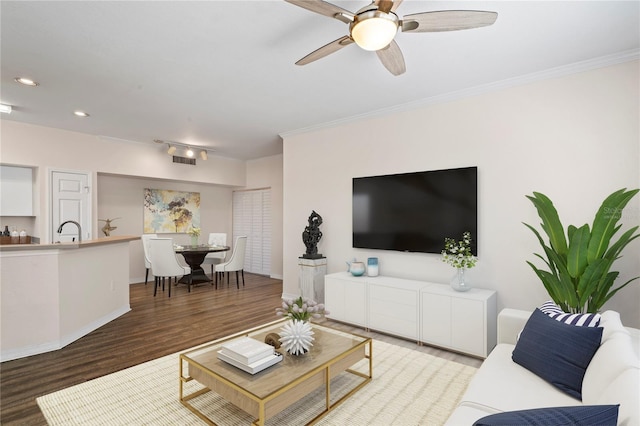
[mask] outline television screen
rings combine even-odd
[[[353,178],[353,247],[358,248],[376,249],[430,253],[441,253],[446,236],[460,241],[464,232],[469,231],[473,239],[472,252],[477,256],[477,167],[464,168]]]

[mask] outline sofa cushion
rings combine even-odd
[[[585,404],[595,404],[599,399],[603,390],[608,386],[625,370],[638,365],[638,359],[635,353],[630,335],[622,332],[617,332],[610,335],[608,339],[602,343],[596,352],[585,372],[582,387],[582,399]]]
[[[625,328],[621,321],[620,316],[618,312],[609,310],[602,313],[601,316],[601,322],[600,326],[603,328],[602,343],[606,342],[610,338],[618,334],[623,334],[630,335],[629,331]]]
[[[597,401],[598,404],[620,404],[618,419],[619,426],[635,426],[640,425],[640,409],[637,402],[640,401],[640,367],[636,366],[624,371],[602,390],[601,394]]]
[[[503,410],[488,409],[490,408],[469,403],[464,404],[459,406],[454,410],[446,421],[445,426],[470,426],[477,420],[490,414],[499,413]]]
[[[579,313],[573,314],[564,312],[554,301],[547,301],[540,306],[539,309],[550,317],[556,320],[564,323],[578,326],[597,327],[601,320],[601,315],[597,313]]]
[[[542,426],[581,426],[579,425],[590,426],[596,425],[603,426],[616,426],[618,414],[618,405],[612,405],[588,406],[557,407],[505,412],[497,414],[493,414],[480,419],[474,423],[474,426],[511,426],[515,425]]]
[[[566,394],[533,373],[512,361],[513,344],[499,344],[492,351],[490,355],[482,364],[468,386],[460,402],[461,406],[483,407],[486,411],[485,415],[494,412],[508,411],[555,406],[562,406],[581,405],[580,401]],[[483,416],[479,415],[474,420]],[[465,425],[473,424],[469,422]]]
[[[550,383],[562,391],[576,398],[581,399],[582,384],[585,371],[600,344],[602,335],[602,327],[578,327],[557,321],[549,317],[538,309],[535,309],[526,324],[512,354],[512,360]]]

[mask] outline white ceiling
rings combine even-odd
[[[1,101],[15,106],[13,113],[2,118],[132,141],[153,143],[154,138],[214,148],[218,155],[242,159],[258,158],[283,152],[280,134],[439,98],[534,73],[604,57],[637,57],[640,46],[640,1],[404,1],[397,11],[399,16],[426,11],[471,9],[496,11],[500,15],[493,26],[471,30],[441,33],[400,33],[395,37],[404,54],[408,72],[395,78],[382,65],[375,54],[351,45],[319,61],[300,67],[293,62],[325,44],[347,34],[347,25],[279,0],[238,1],[65,1],[47,2],[2,0],[0,4],[1,33]],[[41,83],[37,88],[21,86],[12,80],[18,76],[27,76]],[[353,12],[368,3],[363,1],[334,1],[338,5]],[[90,118],[77,118],[71,113],[77,109],[88,111]]]

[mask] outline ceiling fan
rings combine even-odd
[[[477,28],[492,25],[497,19],[497,13],[488,11],[462,10],[449,10],[426,12],[407,15],[400,19],[395,12],[403,0],[376,0],[354,13],[333,4],[320,0],[284,0],[290,3],[319,14],[339,20],[349,25],[349,34],[323,46],[297,61],[295,65],[306,65],[337,51],[344,47],[354,43],[366,50],[375,51],[382,64],[394,75],[399,75],[407,71],[402,53],[394,38],[399,28],[403,32],[442,32]]]

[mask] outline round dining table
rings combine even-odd
[[[205,258],[208,253],[228,251],[230,250],[230,246],[200,245],[187,245],[183,246],[179,245],[174,247],[174,251],[181,254],[191,269],[191,274],[185,275],[177,283],[183,283],[189,286],[199,283],[212,281],[206,274],[204,270],[201,266]]]

